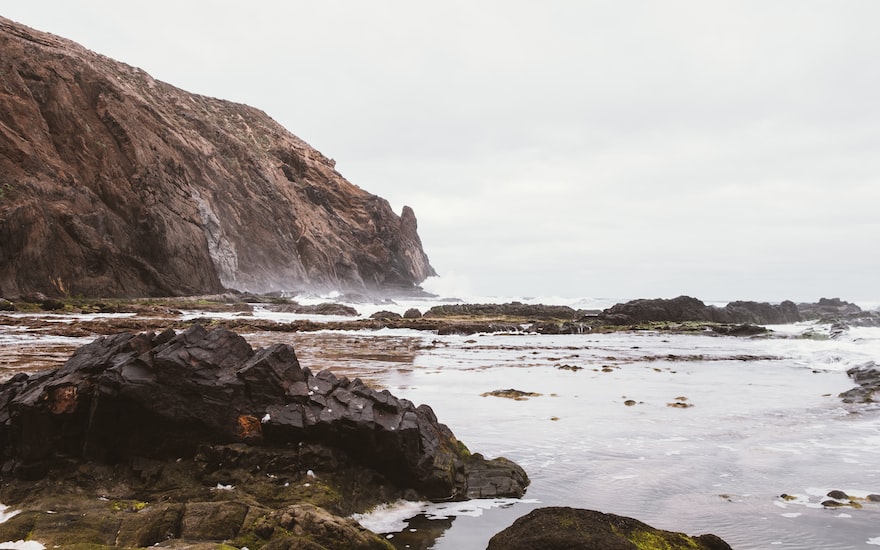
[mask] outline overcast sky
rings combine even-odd
[[[389,200],[398,213],[404,204],[414,207],[423,244],[433,264],[453,291],[487,295],[552,295],[618,298],[693,296],[706,300],[814,300],[827,295],[857,301],[880,301],[880,1],[682,1],[456,1],[234,1],[5,0],[0,14],[35,28],[64,36],[186,90],[256,106],[337,162],[337,169],[350,181]]]

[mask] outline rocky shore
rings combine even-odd
[[[798,305],[739,303],[734,307],[714,308],[692,298],[634,301],[601,311],[523,304],[448,304],[399,316],[385,311],[364,319],[343,303],[304,307],[282,297],[233,294],[200,298],[156,300],[61,300],[35,296],[36,300],[1,303],[0,323],[58,335],[105,336],[81,348],[59,369],[14,376],[0,387],[0,449],[3,503],[21,512],[0,525],[0,541],[31,538],[52,545],[80,542],[95,548],[147,547],[204,548],[294,548],[308,540],[311,548],[390,548],[388,541],[364,530],[347,516],[399,498],[443,500],[493,496],[522,496],[529,481],[526,473],[514,463],[470,453],[425,405],[418,406],[355,380],[301,367],[291,346],[277,344],[254,350],[239,334],[392,327],[461,334],[504,331],[548,333],[644,330],[749,336],[766,332],[759,324],[811,317],[834,323],[837,331],[876,320],[878,314],[836,299]],[[619,536],[619,525],[637,520],[564,509],[573,537],[606,529],[608,536]],[[849,372],[859,387],[840,395],[846,402],[870,402],[878,386],[875,364]],[[253,316],[254,308],[333,315],[335,320],[278,322]],[[727,548],[712,538],[676,538],[645,526],[638,529],[676,548]],[[127,317],[82,319],[69,323],[14,313],[49,311],[61,313],[133,313]],[[193,309],[207,313],[202,319],[182,314]],[[533,532],[533,518],[523,521],[527,532]],[[634,538],[613,543],[628,549]],[[548,538],[541,547],[555,548]]]
[[[253,350],[241,336],[220,327],[209,331],[197,324],[184,332],[124,333],[101,338],[79,349],[62,368],[34,375],[18,374],[0,387],[0,450],[3,501],[22,512],[0,526],[0,540],[31,538],[48,545],[80,542],[105,547],[142,547],[178,541],[181,545],[206,540],[253,548],[293,548],[307,540],[324,541],[308,548],[387,548],[387,543],[341,517],[396,498],[444,500],[523,496],[529,478],[519,466],[503,458],[490,460],[468,450],[434,415],[433,410],[325,371],[315,374],[299,365],[292,347],[279,345]]]

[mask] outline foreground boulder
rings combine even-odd
[[[17,375],[0,388],[0,438],[4,477],[39,478],[61,464],[79,460],[116,464],[142,459],[169,459],[195,456],[201,446],[243,443],[253,446],[284,449],[316,443],[342,453],[353,462],[372,469],[400,487],[413,489],[419,496],[435,499],[461,499],[473,496],[521,496],[528,481],[522,469],[505,459],[485,460],[478,454],[470,454],[426,404],[418,407],[385,391],[372,390],[357,379],[338,378],[327,370],[314,375],[308,368],[301,368],[291,347],[280,344],[254,351],[241,336],[221,328],[207,331],[198,324],[182,333],[126,333],[101,338],[79,349],[61,369],[33,376]]]
[[[33,375],[19,374],[0,386],[0,456],[3,502],[21,512],[0,525],[0,540],[39,540],[48,547],[68,547],[75,542],[97,548],[216,548],[220,542],[239,548],[390,549],[388,542],[342,517],[397,498],[463,499],[472,497],[521,496],[529,480],[520,466],[503,458],[488,460],[469,451],[429,409],[324,370],[317,374],[300,366],[293,349],[283,344],[255,350],[240,336],[222,327],[209,331],[197,324],[183,333],[123,333],[101,338],[80,348],[60,369]]]
[[[632,518],[588,510],[563,507],[550,507],[537,509],[518,519],[509,527],[496,535],[490,540],[487,550],[628,550],[651,549],[684,550],[730,550],[730,546],[715,535],[704,535],[693,537],[680,533],[659,530]]]

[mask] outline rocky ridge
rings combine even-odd
[[[186,92],[154,79],[143,71],[89,51],[76,43],[0,18],[0,297],[15,298],[37,291],[49,296],[166,296],[216,293],[227,287],[261,292],[279,289],[352,289],[360,291],[408,291],[434,272],[422,248],[413,211],[406,206],[398,217],[384,200],[346,181],[329,159],[255,108]]]

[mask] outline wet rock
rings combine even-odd
[[[35,376],[17,375],[0,387],[0,442],[5,475],[37,479],[68,461],[96,461],[109,464],[126,463],[136,458],[161,460],[195,456],[199,446],[238,443],[281,449],[312,442],[337,449],[356,463],[374,470],[400,487],[411,488],[424,497],[435,499],[465,499],[471,471],[499,473],[478,455],[471,455],[427,405],[417,406],[386,391],[375,391],[357,379],[337,378],[329,370],[315,374],[299,365],[292,347],[276,345],[254,351],[243,338],[223,328],[207,331],[197,324],[183,333],[125,333],[101,338],[79,349],[62,368]],[[519,467],[505,464],[513,482],[480,484],[483,496],[521,496],[528,479]],[[491,495],[491,486],[502,492]]]
[[[418,319],[422,317],[421,311],[416,308],[409,308],[404,312],[403,318],[408,319]]]
[[[818,302],[812,303],[798,303],[797,306],[800,313],[803,318],[808,320],[819,319],[838,319],[862,313],[862,309],[855,304],[836,298],[826,298],[822,297]]]
[[[730,546],[716,535],[704,535],[693,537],[680,533],[659,530],[632,518],[588,510],[560,507],[548,507],[535,510],[515,521],[511,526],[492,537],[486,550],[567,550],[572,549],[595,550],[635,550],[647,548],[664,548],[670,550],[729,550]]]
[[[497,397],[501,397],[521,401],[527,400],[532,397],[540,397],[542,394],[534,392],[529,392],[513,389],[504,389],[502,390],[495,390],[481,394],[482,397],[492,396]]]
[[[370,316],[371,319],[380,320],[392,320],[401,319],[402,317],[401,315],[395,312],[383,310],[375,313]]]
[[[875,401],[874,396],[876,392],[880,391],[880,368],[874,361],[870,361],[863,364],[848,369],[847,373],[858,386],[842,393],[838,396],[846,403],[871,403]]]
[[[801,320],[797,307],[793,302],[785,301],[779,304],[774,304],[745,301],[737,301],[729,303],[723,308],[708,306],[698,299],[686,295],[671,299],[641,299],[615,305],[599,314],[599,320],[608,324],[625,325],[646,322],[697,322],[755,324],[780,324],[796,322]]]
[[[1,298],[0,299],[0,311],[14,311],[15,307],[14,303],[8,300]]]

